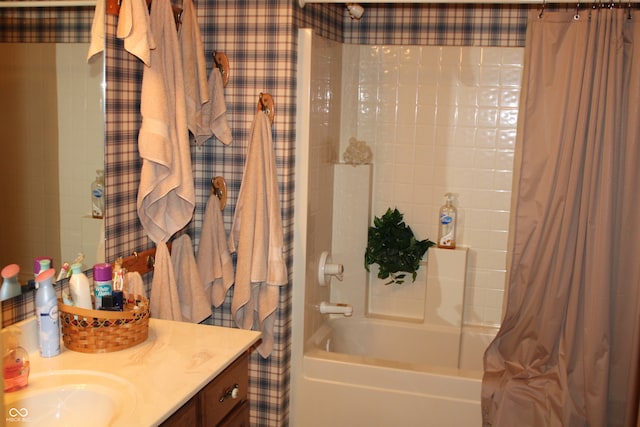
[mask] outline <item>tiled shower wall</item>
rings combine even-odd
[[[446,192],[456,193],[459,218],[458,245],[469,247],[468,275],[465,293],[464,320],[467,324],[499,325],[504,291],[513,158],[523,56],[523,48],[495,47],[379,46],[344,45],[343,70],[358,70],[343,73],[344,93],[352,95],[343,99],[343,119],[342,152],[351,136],[364,141],[373,149],[373,215],[380,216],[389,208],[398,207],[419,239],[437,240],[437,214]],[[407,310],[422,305],[397,300],[407,296],[390,285],[373,297],[382,313],[418,317],[416,313],[398,312],[398,306]]]

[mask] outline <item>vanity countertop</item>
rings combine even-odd
[[[23,338],[33,336],[35,322],[33,317],[23,330],[21,344],[30,354],[32,375],[61,370],[89,370],[118,376],[134,386],[136,397],[134,404],[135,410],[128,414],[126,420],[120,420],[115,426],[156,426],[167,418],[219,374],[237,358],[260,340],[260,333],[255,331],[154,319],[150,319],[149,336],[145,342],[124,350],[109,353],[89,354],[69,350],[61,343],[61,354],[51,358],[41,358],[35,341]]]

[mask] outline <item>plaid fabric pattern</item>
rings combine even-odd
[[[529,5],[487,5],[453,4],[366,4],[364,16],[359,20],[351,20],[344,7],[345,20],[344,25],[344,42],[352,44],[423,45],[454,46],[488,46],[519,47],[524,46],[527,13],[530,7],[540,7]]]
[[[105,211],[106,259],[113,262],[118,256],[126,257],[137,251],[147,249],[153,245],[144,232],[138,218],[136,201],[141,165],[137,144],[138,132],[141,124],[140,107],[140,98],[143,64],[123,49],[123,41],[115,37],[117,22],[117,17],[107,14],[106,19],[105,50],[106,100],[105,107],[106,122],[105,127]]]
[[[313,28],[316,33],[324,38],[335,41],[343,41],[343,28],[346,17],[344,5],[326,4],[308,4],[303,8],[297,7],[297,1],[295,1],[294,12],[294,23],[296,28]]]
[[[274,98],[275,121],[271,126],[279,180],[287,264],[291,272],[293,225],[293,185],[295,138],[295,91],[296,35],[291,22],[291,3],[284,0],[255,1],[219,0],[198,8],[198,17],[202,34],[208,71],[212,69],[213,51],[226,52],[230,63],[230,78],[224,94],[227,108],[227,116],[233,133],[233,142],[228,146],[223,145],[214,137],[192,151],[196,186],[197,206],[194,218],[194,241],[199,241],[199,230],[211,186],[211,178],[219,175],[225,178],[228,190],[227,206],[223,211],[224,226],[229,231],[242,178],[250,128],[255,115],[260,92],[269,92]],[[288,374],[290,354],[290,285],[281,287],[280,306],[276,313],[274,350],[268,359],[262,359],[256,351],[251,356],[249,397],[251,404],[251,426],[275,426],[288,424]],[[212,324],[234,326],[229,310],[233,287],[224,304],[213,312]]]
[[[61,8],[14,8],[0,9],[0,42],[59,43],[68,43],[89,42],[91,25],[93,18],[93,8],[81,7],[63,7]]]

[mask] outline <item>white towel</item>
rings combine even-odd
[[[160,319],[181,321],[182,317],[177,287],[170,255],[166,243],[161,241],[157,243],[150,300],[150,309],[152,317]],[[154,4],[158,4],[157,0],[154,0]]]
[[[97,0],[92,23],[91,31],[90,44],[87,57],[87,62],[95,55],[103,51],[105,43],[105,0]]]
[[[218,68],[213,66],[209,76],[208,87],[210,101],[203,105],[199,122],[199,126],[194,134],[196,144],[201,145],[214,135],[221,142],[226,145],[232,143],[232,135],[226,114],[226,105],[224,97],[224,89],[222,77]]]
[[[276,167],[269,120],[263,112],[257,112],[251,129],[247,159],[244,168],[243,179],[239,194],[229,239],[230,250],[237,252],[237,261],[235,283],[231,309],[234,320],[239,327],[250,330],[254,323],[254,311],[257,312],[257,318],[262,334],[262,342],[257,351],[264,357],[269,357],[273,347],[273,327],[279,300],[279,287],[287,283],[287,270],[283,255],[283,233]]]
[[[157,47],[151,51],[151,66],[144,68],[141,93],[141,105],[142,123],[138,138],[138,144],[142,165],[137,203],[138,214],[142,225],[151,239],[155,242],[167,241],[177,231],[181,229],[191,220],[195,205],[195,193],[192,171],[186,113],[181,55],[172,8],[169,0],[154,0],[150,16],[150,26]]]
[[[178,35],[182,54],[188,128],[194,135],[196,134],[203,104],[209,102],[209,94],[206,71],[206,64],[200,30],[197,18],[196,10],[191,0],[183,0],[182,22]]]
[[[135,298],[139,296],[147,297],[143,279],[139,272],[127,272],[126,283],[127,283],[127,287],[126,291],[127,295],[131,295]]]
[[[149,25],[149,11],[145,0],[121,0],[116,35],[119,39],[124,39],[124,49],[137,57],[145,63],[145,65],[150,66],[150,50],[155,48],[155,43]]]
[[[227,238],[221,213],[220,203],[216,195],[211,195],[207,203],[203,219],[197,257],[197,263],[204,288],[210,293],[211,303],[217,308],[223,303],[229,288],[233,285],[234,279],[233,263],[227,245]]]
[[[196,263],[191,238],[186,234],[183,235],[173,240],[172,247],[171,256],[176,282],[181,310],[182,318],[185,322],[199,323],[211,315],[211,307],[209,298],[205,292]]]

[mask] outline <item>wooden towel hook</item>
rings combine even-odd
[[[257,107],[257,111],[262,111],[268,116],[271,123],[273,123],[275,114],[274,111],[274,103],[272,95],[268,93],[259,93],[259,99]]]
[[[223,210],[226,205],[227,197],[227,187],[226,182],[224,178],[220,176],[217,176],[211,179],[211,193],[216,195],[220,201],[220,209]]]
[[[221,52],[214,51],[213,54],[214,62],[215,66],[219,69],[222,77],[223,87],[226,87],[228,83],[230,74],[230,69],[228,57],[225,53]]]

